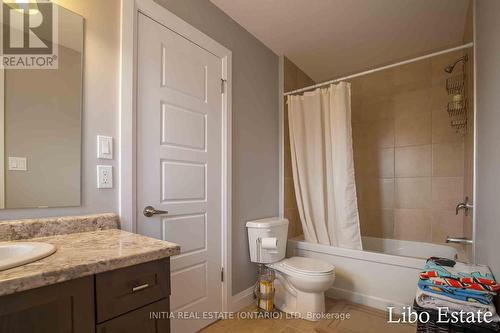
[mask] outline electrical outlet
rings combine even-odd
[[[108,189],[113,188],[113,167],[108,165],[98,165],[97,168],[97,188],[100,189]]]

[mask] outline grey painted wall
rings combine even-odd
[[[232,242],[233,294],[243,291],[255,282],[255,266],[249,262],[248,245],[245,224],[247,220],[278,215],[279,209],[278,187],[279,177],[279,127],[278,56],[210,2],[206,0],[154,0],[190,24],[231,50],[233,55],[233,96],[232,113],[233,117],[232,160],[233,177],[232,210],[233,215],[232,228]]]
[[[500,120],[500,19],[500,0],[476,0],[476,81],[477,91],[476,95],[477,107],[477,180],[476,212],[477,216],[476,233],[476,258],[478,263],[489,265],[498,280],[500,276],[500,206],[499,202],[500,184],[500,132],[499,128]]]
[[[15,209],[0,210],[0,220],[22,218],[71,215],[76,215],[89,213],[118,212],[118,186],[110,190],[96,190],[96,166],[98,162],[96,156],[96,135],[100,134],[112,136],[117,140],[118,130],[120,36],[120,0],[105,1],[99,0],[54,0],[53,2],[79,14],[85,18],[85,33],[83,99],[82,124],[83,128],[82,139],[82,207],[41,209]],[[115,166],[115,180],[117,180],[117,155],[114,161],[101,163]]]

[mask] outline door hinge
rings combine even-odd
[[[226,80],[221,78],[221,92],[222,94],[225,93],[225,86]]]
[[[222,266],[221,271],[221,282],[224,282],[224,269]]]

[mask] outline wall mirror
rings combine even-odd
[[[45,51],[26,51],[26,46],[41,49],[51,44],[52,60],[57,60],[56,68],[22,68],[2,67],[0,81],[2,85],[0,91],[0,208],[5,209],[79,206],[81,201],[81,132],[83,56],[84,42],[84,18],[55,4],[48,3],[50,7],[40,7],[35,3],[29,8],[2,8],[10,11],[10,21],[6,22],[4,13],[3,36],[9,36],[11,43],[15,48],[15,37],[24,35],[16,30],[16,22],[27,20],[38,20],[38,29],[31,29],[28,33],[29,40],[24,39],[24,49],[17,51],[21,54],[27,53],[31,56],[39,57]],[[4,42],[3,57],[7,56]],[[10,29],[7,35],[5,29]]]

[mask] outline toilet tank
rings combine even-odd
[[[280,261],[285,257],[286,251],[288,224],[289,223],[287,219],[278,217],[274,217],[263,219],[246,222],[246,225],[248,233],[249,246],[251,261],[257,263],[274,263]]]

